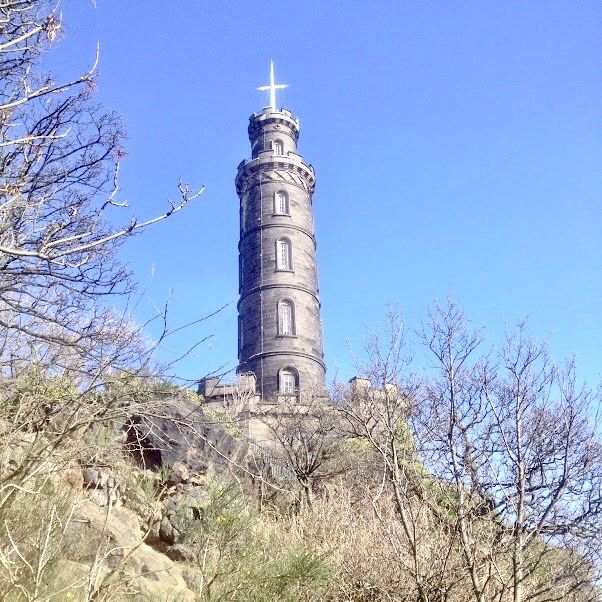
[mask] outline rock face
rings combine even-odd
[[[152,404],[145,413],[131,416],[124,428],[126,448],[140,466],[136,468],[129,462],[113,466],[75,466],[69,469],[69,485],[75,493],[80,492],[70,528],[82,539],[94,543],[92,556],[69,560],[69,575],[77,575],[82,583],[96,575],[95,579],[138,594],[137,600],[169,600],[186,602],[195,600],[194,593],[187,586],[182,570],[193,565],[176,562],[192,558],[194,551],[182,543],[182,536],[190,522],[200,519],[211,500],[204,484],[208,475],[219,475],[237,466],[245,468],[247,447],[199,409],[198,405],[188,400],[172,399]],[[155,492],[149,496],[145,488]]]
[[[237,467],[245,468],[247,448],[212,418],[204,414],[194,402],[179,399],[166,401],[146,414],[132,416],[125,428],[128,449],[140,466],[147,471],[160,472],[164,474],[162,502],[159,515],[150,527],[147,542],[172,558],[182,559],[189,555],[179,542],[186,526],[190,521],[200,518],[209,501],[209,496],[204,487],[207,475],[218,475],[228,471],[237,472]]]
[[[204,487],[196,485],[187,486],[178,485],[170,492],[163,505],[163,514],[159,524],[158,537],[160,541],[169,546],[177,544],[186,526],[190,520],[199,519],[210,500],[209,496]]]
[[[221,469],[243,464],[247,448],[231,435],[225,428],[203,413],[197,404],[189,400],[181,399],[172,399],[155,406],[148,414],[132,416],[125,427],[128,449],[142,467],[154,470],[161,468],[169,471],[169,478],[172,484],[183,483],[191,483],[200,475],[206,475],[210,469]]]

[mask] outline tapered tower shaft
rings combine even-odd
[[[315,181],[314,171],[297,152],[299,121],[286,110],[276,110],[271,106],[251,116],[248,131],[252,149],[252,158],[241,163],[238,168],[236,187],[240,202],[240,231],[239,254],[240,280],[239,321],[239,373],[253,372],[257,378],[258,390],[264,401],[276,401],[278,396],[320,391],[324,388],[325,367],[323,361],[322,338],[312,203]]]

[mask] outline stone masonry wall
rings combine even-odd
[[[253,371],[258,379],[257,391],[267,400],[277,397],[279,370],[290,367],[298,372],[300,390],[314,390],[323,388],[325,370],[323,356],[312,206],[314,179],[313,169],[304,163],[301,156],[297,154],[298,122],[285,110],[276,112],[268,109],[251,117],[249,131],[253,158],[240,164],[236,182],[241,204],[241,230],[239,248],[240,288],[239,315],[239,372]],[[278,329],[278,305],[285,299],[294,304],[295,332],[293,336],[283,336]],[[292,246],[292,270],[278,270],[276,259],[277,240],[286,238]],[[281,191],[288,196],[288,214],[278,214],[274,196]],[[283,142],[284,155],[275,155],[272,146],[274,140]]]

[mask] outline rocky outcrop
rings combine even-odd
[[[172,399],[153,407],[152,412],[131,416],[125,427],[128,450],[142,469],[156,473],[161,472],[164,478],[161,508],[149,526],[147,542],[174,559],[182,559],[190,555],[179,542],[188,523],[200,518],[210,499],[204,486],[208,475],[220,475],[227,471],[244,475],[245,471],[247,448],[220,424],[202,412],[198,405],[188,400]],[[97,481],[104,484],[103,476],[98,476]]]
[[[194,601],[194,594],[188,588],[179,569],[173,561],[147,544],[145,535],[140,528],[139,517],[133,512],[124,507],[100,507],[93,501],[88,499],[81,502],[76,508],[74,524],[77,525],[82,537],[95,538],[101,535],[103,540],[98,549],[98,554],[103,557],[105,567],[103,577],[104,581],[124,584],[137,591],[139,595],[148,600],[178,600],[182,602]],[[92,566],[96,559],[89,559]]]
[[[218,472],[226,467],[230,469],[237,466],[243,466],[247,448],[222,426],[213,419],[202,412],[198,404],[187,399],[169,399],[153,407],[151,412],[132,415],[124,428],[129,451],[142,467],[155,470],[161,467],[169,470],[173,484],[193,481],[196,475],[204,475],[213,468]]]
[[[211,499],[205,485],[209,475],[217,476],[231,470],[244,475],[247,447],[213,419],[204,414],[193,401],[173,399],[154,404],[148,412],[132,415],[123,429],[126,449],[139,467],[123,460],[114,465],[99,465],[71,466],[63,479],[79,497],[70,527],[78,538],[92,542],[93,555],[88,558],[74,558],[68,561],[70,579],[77,575],[82,583],[95,579],[101,584],[137,593],[140,600],[169,600],[186,602],[194,600],[194,593],[187,587],[182,570],[191,571],[194,565],[176,562],[190,559],[195,553],[182,542],[188,525],[201,518]]]

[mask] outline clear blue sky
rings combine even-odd
[[[98,99],[124,116],[129,136],[122,171],[123,194],[142,218],[162,210],[164,197],[175,194],[179,177],[194,185],[206,184],[206,193],[183,213],[130,242],[123,254],[142,283],[154,272],[141,317],[171,294],[171,315],[174,325],[201,317],[228,302],[232,304],[218,316],[170,342],[165,358],[207,333],[216,335],[180,366],[180,376],[197,378],[224,364],[236,367],[238,201],[233,184],[237,164],[250,153],[246,130],[249,116],[267,103],[256,87],[267,82],[269,58],[275,58],[277,78],[291,87],[280,98],[301,120],[300,152],[318,171],[314,201],[326,358],[330,377],[352,373],[347,341],[359,347],[368,327],[383,316],[386,303],[399,304],[412,328],[424,317],[428,304],[451,293],[475,323],[484,325],[492,339],[527,315],[534,335],[547,340],[556,359],[576,353],[581,376],[592,382],[601,377],[602,335],[602,3],[592,2],[316,2],[124,2],[64,0],[65,38],[49,60],[57,74],[72,74],[89,66],[98,40],[101,53]]]

